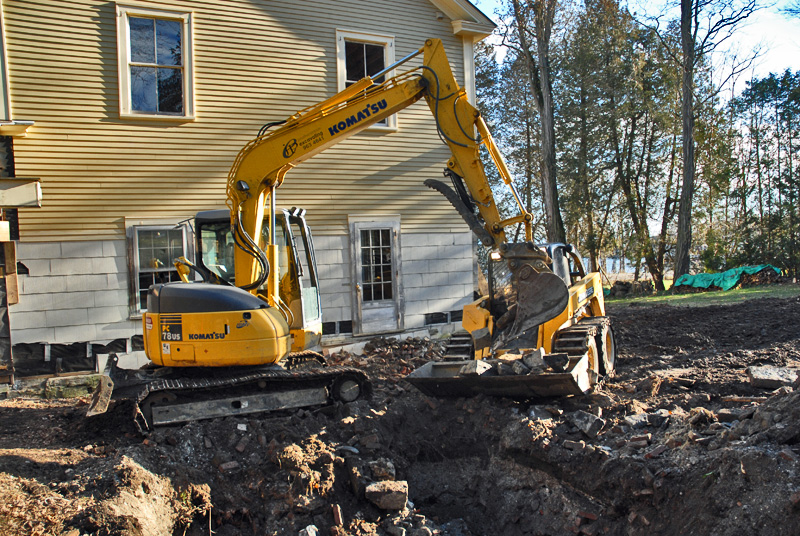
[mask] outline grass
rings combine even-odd
[[[669,305],[674,306],[697,307],[715,305],[726,305],[738,303],[751,299],[762,298],[791,298],[800,296],[800,285],[793,284],[777,285],[778,284],[735,289],[727,291],[714,291],[691,294],[680,294],[674,295],[664,294],[616,299],[607,297],[605,302],[608,307],[612,308],[634,304],[643,306],[652,305]]]

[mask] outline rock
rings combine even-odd
[[[624,417],[625,423],[629,426],[636,429],[643,428],[649,425],[649,415],[644,413],[639,414],[631,415]]]
[[[736,409],[723,408],[718,411],[716,415],[719,422],[727,423],[731,423],[735,421],[741,420],[742,410]]]
[[[665,409],[660,409],[655,412],[648,414],[648,423],[652,426],[659,428],[663,426],[667,425],[670,419],[670,412]]]
[[[370,462],[368,464],[373,477],[377,480],[381,481],[384,480],[394,480],[396,476],[396,470],[392,461],[385,458],[379,458],[378,460]]]
[[[314,525],[310,525],[300,531],[298,536],[319,536],[319,529]]]
[[[377,434],[372,434],[359,438],[361,446],[369,450],[375,450],[381,447],[380,440]]]
[[[564,448],[575,451],[582,451],[586,445],[584,441],[579,441],[565,440],[563,444]]]
[[[632,440],[627,442],[627,446],[636,449],[640,449],[645,448],[650,444],[645,440]]]
[[[487,373],[491,371],[493,367],[490,364],[483,360],[473,360],[466,364],[461,367],[458,374],[460,376],[479,376]]]
[[[522,357],[522,361],[529,369],[534,370],[543,370],[546,366],[543,356],[544,356],[542,349],[535,349],[537,350],[530,351],[523,353]]]
[[[509,376],[516,375],[512,366],[502,362],[497,364],[496,369],[498,375],[503,376]]]
[[[210,449],[213,448],[213,443],[211,439],[207,436],[205,436],[204,439],[204,445],[206,449]]]
[[[663,445],[659,445],[645,454],[645,459],[651,459],[655,458],[659,456],[668,450],[668,446],[661,444]]]
[[[579,410],[569,415],[569,420],[589,438],[595,438],[605,424],[605,420],[585,411]]]
[[[776,389],[783,386],[791,386],[794,382],[798,380],[798,370],[786,367],[758,366],[751,366],[746,369],[751,386],[767,389]]]
[[[568,354],[564,353],[551,353],[543,356],[543,360],[549,368],[556,372],[564,372],[566,368],[569,363],[569,358]]]
[[[343,516],[341,508],[338,504],[332,504],[331,507],[331,513],[333,518],[334,526],[339,526],[339,527],[343,526]]]
[[[544,407],[542,406],[534,405],[529,408],[528,413],[528,417],[538,420],[547,420],[553,418],[553,414]]]
[[[521,360],[513,362],[511,366],[513,371],[517,375],[526,375],[531,372],[530,368],[525,365]]]
[[[227,472],[235,470],[239,468],[240,464],[236,461],[228,461],[230,462],[221,463],[219,466],[219,470],[222,472]]]
[[[365,495],[367,499],[380,509],[387,510],[401,510],[405,507],[408,500],[408,485],[407,481],[383,481],[368,485],[365,490]]]
[[[387,533],[392,536],[406,536],[407,532],[405,528],[399,525],[391,525],[385,529]]]
[[[794,451],[789,448],[786,448],[779,452],[779,456],[783,459],[787,461],[794,462],[798,460],[798,455]]]

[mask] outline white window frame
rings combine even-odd
[[[374,33],[370,33],[348,30],[336,29],[337,76],[337,91],[341,91],[345,89],[346,83],[346,59],[345,42],[348,41],[384,46],[384,63],[387,67],[395,63],[395,55],[394,36]],[[387,118],[386,125],[373,125],[367,128],[367,130],[393,132],[398,129],[397,120],[397,114],[394,114]],[[387,79],[395,76],[395,71],[393,70],[385,74]]]
[[[131,318],[140,318],[146,310],[141,304],[139,281],[140,273],[139,242],[139,231],[176,230],[181,230],[183,237],[183,255],[188,259],[193,259],[193,237],[190,227],[185,223],[154,223],[137,222],[127,225],[127,236],[129,247],[129,302]],[[165,267],[164,271],[177,271],[173,266],[169,268]]]
[[[119,113],[121,118],[134,119],[146,119],[164,121],[183,121],[195,119],[193,84],[194,73],[193,64],[192,13],[169,11],[117,4],[117,37],[119,92]],[[130,63],[131,63],[130,30],[129,17],[139,17],[180,21],[182,25],[182,44],[183,114],[137,112],[132,109],[131,96]]]

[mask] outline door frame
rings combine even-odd
[[[405,304],[402,280],[401,232],[400,215],[390,215],[371,216],[363,215],[348,215],[348,224],[350,235],[350,254],[352,315],[353,325],[353,335],[376,335],[380,333],[395,333],[404,331],[404,316]],[[397,315],[397,327],[391,330],[365,333],[362,328],[363,320],[363,311],[358,286],[361,279],[361,267],[359,246],[360,242],[360,231],[379,228],[383,229],[387,228],[391,229],[392,245],[392,269],[394,274],[393,289],[394,299]]]

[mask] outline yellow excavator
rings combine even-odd
[[[438,133],[452,153],[444,172],[454,186],[430,178],[424,184],[445,196],[485,246],[491,247],[489,294],[464,308],[462,324],[469,333],[467,355],[424,365],[407,378],[422,391],[435,395],[488,393],[509,396],[563,395],[586,392],[613,370],[615,351],[613,333],[604,312],[599,274],[585,272],[579,255],[568,244],[535,245],[532,241],[532,218],[514,188],[510,173],[478,110],[467,102],[465,90],[458,85],[440,40],[430,38],[421,49],[372,76],[362,79],[331,98],[300,111],[285,120],[268,124],[240,151],[230,171],[227,184],[227,210],[201,212],[195,217],[196,260],[175,260],[183,281],[150,286],[143,322],[145,352],[152,364],[135,371],[121,369],[112,355],[90,407],[89,415],[105,412],[111,398],[134,398],[139,428],[214,417],[353,400],[369,395],[371,385],[363,371],[345,367],[302,367],[298,364],[324,360],[315,351],[321,340],[321,304],[311,235],[302,209],[277,209],[276,193],[289,170],[314,155],[424,98],[429,106]],[[518,214],[506,219],[501,218],[480,158],[481,146],[485,147],[517,202]],[[531,368],[527,374],[498,375],[512,355],[525,356],[528,364],[539,359],[545,365]],[[383,81],[375,82],[422,54],[422,64]],[[524,226],[525,242],[509,243],[506,228]]]

